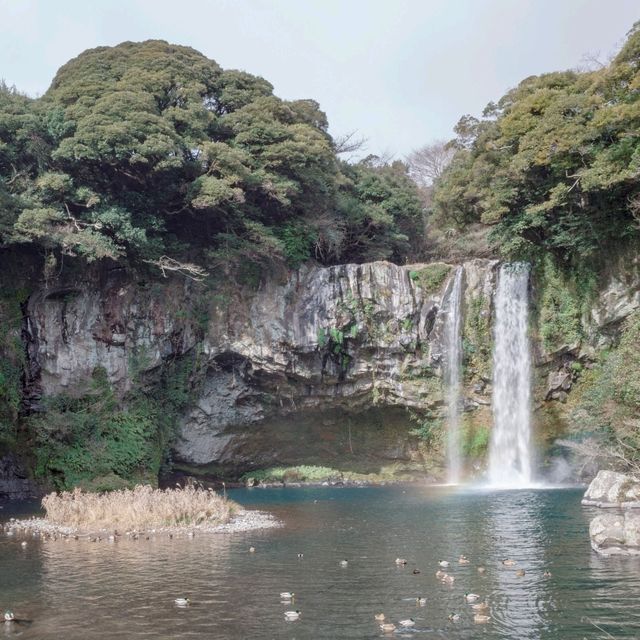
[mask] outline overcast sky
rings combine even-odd
[[[388,152],[399,158],[419,146],[439,138],[451,138],[453,126],[463,113],[479,114],[485,105],[529,75],[579,66],[585,54],[599,53],[604,59],[620,46],[626,33],[640,16],[639,0],[0,0],[0,78],[33,96],[45,92],[59,66],[89,47],[158,38],[194,47],[226,68],[238,68],[267,78],[281,98],[314,98],[327,113],[334,136],[355,130],[368,139],[367,152]]]

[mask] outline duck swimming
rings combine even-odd
[[[473,593],[465,593],[464,596],[467,602],[475,602],[480,599],[480,595]]]
[[[480,624],[487,623],[491,619],[490,616],[481,614],[475,614],[474,617],[474,622]]]
[[[518,569],[515,573],[516,576],[521,577],[525,576],[526,573],[524,569]]]
[[[377,621],[383,621],[385,618],[385,614],[383,613],[379,613],[374,615],[374,619]]]
[[[292,610],[290,611],[285,611],[284,614],[285,618],[290,621],[296,620],[300,617],[301,611],[297,610]]]
[[[407,628],[410,628],[415,626],[415,621],[412,617],[407,619],[401,620],[399,622],[400,626]]]
[[[174,602],[177,606],[186,606],[190,604],[190,602],[189,598],[184,598],[180,597],[175,599]]]
[[[462,555],[461,554],[458,560],[458,563],[462,565],[466,565],[470,564],[470,562],[467,558],[466,556]]]
[[[341,567],[347,567],[348,565],[348,561],[346,559],[342,559],[344,560],[341,560],[339,564],[340,564]]]
[[[420,606],[424,606],[427,604],[427,600],[426,597],[417,597],[416,600],[416,604]]]
[[[380,625],[380,628],[383,632],[388,633],[394,632],[396,628],[395,624],[391,623],[384,623]]]
[[[456,577],[446,574],[445,575],[442,579],[442,582],[446,584],[452,585],[454,582]]]
[[[405,565],[407,564],[407,560],[403,558],[396,558],[395,563],[397,565]]]
[[[15,617],[13,612],[9,610],[4,613],[4,621],[6,622],[10,622],[15,620]]]
[[[504,566],[514,566],[516,563],[517,562],[511,559],[504,559],[503,558],[502,563]]]
[[[448,620],[454,622],[458,622],[460,619],[460,615],[455,613],[451,613],[448,617]]]
[[[279,597],[283,600],[293,600],[295,596],[295,593],[291,592],[281,592]]]
[[[442,560],[438,562],[439,566],[445,568],[449,567],[450,562],[443,560]]]
[[[471,605],[471,609],[475,611],[482,612],[487,611],[489,608],[488,602],[484,601],[486,602],[474,604]]]

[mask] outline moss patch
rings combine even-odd
[[[431,294],[439,292],[447,277],[452,269],[451,265],[443,263],[433,263],[416,270],[411,270],[409,273],[411,280],[427,294]]]

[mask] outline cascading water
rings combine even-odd
[[[503,264],[500,269],[494,305],[495,309],[493,366],[493,407],[494,423],[490,445],[489,480],[492,485],[508,488],[516,488],[530,485],[532,472],[530,432],[531,360],[527,333],[529,265],[523,263]]]
[[[460,419],[459,405],[460,401],[462,353],[461,328],[462,315],[461,310],[463,267],[459,266],[456,271],[449,299],[445,325],[446,361],[447,432],[447,483],[455,484],[459,483],[461,474]]]

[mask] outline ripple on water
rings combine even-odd
[[[272,511],[287,524],[282,529],[178,539],[120,540],[115,544],[32,540],[22,553],[19,539],[0,538],[0,605],[34,620],[30,627],[20,630],[20,638],[48,639],[237,638],[385,638],[373,616],[381,610],[392,623],[411,616],[417,625],[391,637],[555,639],[566,640],[612,636],[619,638],[640,638],[637,604],[640,593],[640,559],[602,558],[590,551],[587,532],[589,512],[579,506],[579,491],[466,492],[450,488],[413,487],[246,490],[234,492],[237,501]],[[472,606],[463,599],[466,592],[476,592],[489,601],[490,623],[475,625]],[[446,571],[455,577],[454,585],[444,585],[434,576],[441,558],[451,561]],[[300,608],[301,619],[287,623],[283,611]],[[180,608],[173,603],[176,597],[189,597],[191,605]],[[282,591],[295,591],[294,602],[281,602]],[[457,564],[461,553],[469,557],[470,565]],[[505,557],[517,560],[512,568],[501,564]],[[458,623],[447,620],[452,611],[460,615]],[[397,556],[408,559],[405,567],[395,564]],[[416,597],[427,597],[426,606],[417,605]],[[484,574],[477,573],[478,564],[487,567]],[[338,566],[342,558],[349,560],[347,567]]]

